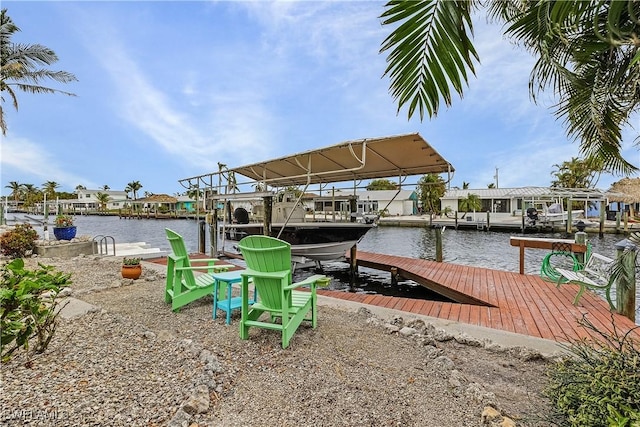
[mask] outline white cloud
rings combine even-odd
[[[53,181],[57,182],[67,189],[73,189],[80,183],[89,187],[97,188],[98,186],[87,178],[79,176],[69,172],[66,167],[62,165],[57,161],[57,157],[39,145],[25,138],[4,137],[0,149],[3,174],[4,176],[7,169],[37,177],[43,181]],[[42,183],[33,183],[38,188]],[[12,181],[17,179],[8,179]]]

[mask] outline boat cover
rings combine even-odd
[[[446,160],[417,133],[364,139],[344,142],[323,148],[303,152],[279,158],[229,169],[235,173],[257,181],[263,181],[272,186],[284,186],[339,182],[355,180],[376,179],[398,176],[450,173],[454,171],[453,166]]]

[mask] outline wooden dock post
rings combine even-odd
[[[358,273],[357,254],[357,245],[354,245],[350,250],[350,270],[351,278],[353,278],[357,277]]]
[[[455,211],[455,230],[459,229],[458,228],[458,211]]]
[[[604,230],[605,220],[606,216],[605,213],[606,207],[605,202],[604,200],[600,202],[600,211],[599,209],[600,216],[599,233],[599,237],[602,238],[604,237]]]
[[[442,262],[443,260],[442,247],[442,227],[436,227],[435,231],[436,249],[436,261],[438,262]]]
[[[489,231],[490,229],[490,213],[488,210],[486,213],[487,218],[486,219],[486,231]]]
[[[635,322],[636,289],[635,270],[635,266],[637,255],[635,246],[626,239],[616,243],[617,258],[624,257],[622,261],[624,268],[624,272],[622,276],[618,278],[616,285],[616,310],[617,312]],[[625,251],[631,245],[633,249]]]
[[[205,253],[206,249],[205,246],[205,221],[200,221],[199,226],[199,230],[198,234],[199,240],[199,253]]]

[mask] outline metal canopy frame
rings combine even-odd
[[[218,194],[225,192],[221,178],[225,177],[228,182],[230,176],[242,175],[252,181],[267,184],[273,187],[282,187],[315,184],[322,184],[385,178],[397,176],[401,179],[414,175],[450,173],[455,171],[452,165],[447,161],[417,133],[349,141],[319,149],[307,151],[271,160],[179,180],[185,188],[219,188]]]

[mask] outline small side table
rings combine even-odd
[[[241,272],[244,270],[233,270],[235,271],[230,271],[215,273],[211,274],[214,280],[213,301],[213,311],[212,315],[213,319],[217,318],[217,309],[224,310],[226,313],[226,324],[230,324],[231,320],[231,312],[232,310],[241,308],[241,296],[233,297],[232,294],[232,285],[235,283],[239,283],[242,281]],[[251,304],[256,303],[257,293],[254,289],[253,299],[248,302]]]

